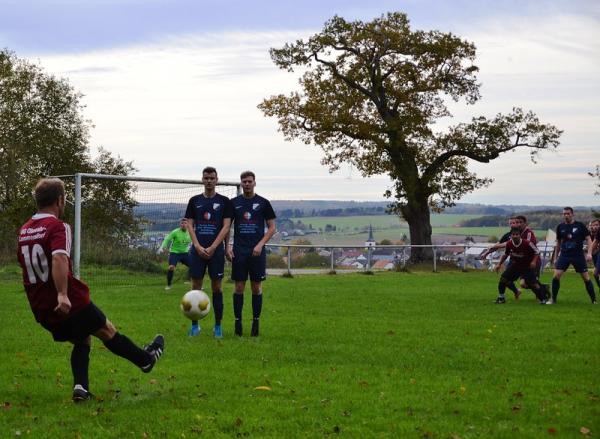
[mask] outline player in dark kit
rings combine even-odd
[[[207,166],[202,172],[202,180],[204,187],[204,193],[194,196],[189,200],[186,213],[188,231],[192,239],[192,247],[190,253],[190,273],[192,280],[192,287],[196,290],[202,289],[204,275],[207,269],[211,280],[212,300],[215,318],[215,324],[213,334],[215,338],[222,338],[221,322],[223,314],[222,280],[224,275],[225,253],[223,242],[229,231],[233,215],[231,201],[223,195],[216,193],[215,189],[218,181],[217,169]],[[198,321],[193,321],[188,335],[195,336],[199,334],[200,328]]]
[[[259,335],[259,320],[262,308],[262,283],[266,278],[266,252],[264,246],[275,233],[275,220],[276,216],[270,203],[267,199],[255,194],[254,189],[256,185],[255,174],[250,171],[246,171],[241,174],[241,183],[243,194],[232,199],[234,210],[234,239],[233,244],[227,247],[227,257],[232,263],[232,278],[235,282],[235,291],[233,296],[235,323],[235,334],[242,337],[242,315],[245,284],[249,276],[251,283],[253,317],[251,331],[251,336],[255,337]]]
[[[593,276],[595,280],[598,287],[600,288],[600,219],[595,219],[590,221],[588,228],[590,232],[590,237],[592,241],[592,261],[594,268]]]
[[[91,301],[88,287],[84,283],[73,277],[70,264],[71,234],[70,226],[59,219],[63,213],[66,199],[64,185],[60,179],[42,179],[36,185],[34,195],[38,210],[36,214],[22,226],[19,232],[17,253],[23,274],[23,283],[33,313],[37,321],[52,334],[55,341],[61,342],[68,341],[72,343],[71,366],[74,379],[73,401],[77,402],[91,399],[88,376],[89,358],[92,334],[100,339],[111,352],[130,361],[146,373],[150,372],[164,350],[164,340],[162,335],[157,335],[154,340],[142,349],[137,346],[128,338],[116,331],[115,327]]]
[[[539,252],[535,244],[521,237],[522,230],[516,227],[511,230],[510,240],[506,244],[506,248],[505,252],[496,266],[495,271],[499,270],[505,260],[510,256],[511,262],[501,276],[498,286],[499,295],[495,302],[497,304],[505,304],[505,292],[506,286],[519,278],[523,278],[534,292],[540,303],[545,303],[546,299],[546,288],[541,286],[537,277],[536,269],[539,257]]]
[[[554,264],[555,268],[552,283],[552,299],[546,303],[551,304],[556,303],[560,285],[560,279],[563,274],[571,264],[581,276],[583,280],[588,294],[593,304],[596,304],[596,298],[594,288],[589,276],[587,265],[587,261],[592,260],[592,243],[588,229],[583,223],[574,220],[573,215],[573,209],[570,207],[564,207],[563,212],[564,222],[558,225],[556,231],[557,240],[554,255]],[[588,251],[584,254],[583,245],[585,241],[587,245]]]

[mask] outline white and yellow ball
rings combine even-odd
[[[208,295],[203,290],[191,290],[183,296],[180,306],[183,313],[186,317],[192,320],[198,320],[202,319],[208,315],[211,307]]]

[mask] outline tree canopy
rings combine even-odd
[[[0,236],[12,249],[14,232],[35,211],[35,207],[31,192],[35,183],[40,177],[54,175],[67,175],[77,173],[107,173],[127,175],[134,170],[133,165],[100,148],[99,156],[92,160],[89,150],[91,122],[84,117],[81,96],[65,79],[57,78],[43,71],[41,67],[19,58],[12,51],[0,49]],[[135,225],[129,210],[119,208],[134,203],[130,184],[119,182],[102,182],[86,188],[82,196],[94,213],[86,216],[99,230],[111,234],[135,230]],[[73,182],[66,179],[67,189],[72,188]],[[122,228],[126,223],[130,226]]]
[[[554,126],[542,123],[534,113],[514,107],[508,114],[498,114],[490,118],[479,116],[444,129],[435,130],[437,121],[450,119],[449,100],[473,104],[480,99],[474,44],[447,32],[411,30],[406,14],[396,12],[384,15],[369,22],[349,21],[337,16],[326,22],[322,31],[305,40],[299,40],[270,51],[273,62],[279,67],[290,72],[300,69],[302,73],[299,82],[301,90],[286,95],[280,94],[266,99],[258,106],[266,116],[276,117],[286,140],[299,139],[305,143],[318,145],[324,152],[322,163],[334,171],[343,163],[352,163],[364,176],[387,174],[394,183],[385,195],[393,200],[390,208],[408,221],[412,244],[431,244],[430,208],[438,211],[452,205],[465,194],[491,183],[492,179],[479,177],[468,169],[469,160],[488,163],[506,152],[519,148],[528,148],[534,161],[540,150],[558,147],[561,131]],[[423,253],[418,250],[412,254],[420,257]]]

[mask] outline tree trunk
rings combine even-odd
[[[423,201],[409,202],[401,208],[402,215],[409,225],[410,241],[411,245],[431,245],[432,228],[431,227],[429,206],[427,200]],[[433,253],[431,248],[416,248],[412,247],[411,252],[410,263],[417,263],[427,261],[431,261],[433,257]]]

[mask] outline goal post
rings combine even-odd
[[[84,173],[77,173],[73,175],[56,176],[68,182],[68,192],[73,194],[72,214],[67,215],[68,219],[72,220],[73,234],[72,256],[74,277],[80,278],[82,266],[86,259],[86,252],[93,253],[92,247],[108,245],[108,242],[95,242],[96,245],[83,245],[94,241],[96,230],[86,228],[86,223],[93,222],[93,215],[103,209],[102,202],[106,203],[106,211],[101,214],[117,216],[122,212],[130,222],[123,227],[130,227],[136,232],[122,237],[119,229],[114,230],[107,235],[102,235],[106,241],[110,241],[110,252],[121,258],[128,256],[146,258],[160,246],[163,237],[171,231],[183,216],[190,197],[204,192],[202,180],[161,178]],[[218,181],[216,192],[231,198],[241,193],[240,182]],[[111,192],[114,188],[122,198],[118,199],[111,199]]]

